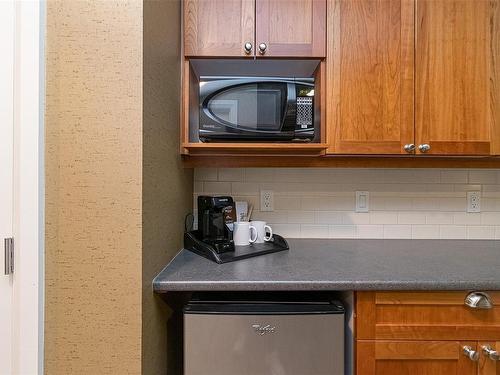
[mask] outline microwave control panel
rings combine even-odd
[[[296,106],[296,124],[298,129],[306,129],[314,127],[313,120],[313,97],[309,96],[298,96]]]

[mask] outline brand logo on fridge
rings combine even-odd
[[[276,329],[276,327],[268,324],[264,325],[258,324],[253,324],[252,327],[256,333],[262,336],[268,334],[270,334],[275,333]]]

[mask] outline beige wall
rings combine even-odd
[[[142,159],[142,26],[143,6],[141,1],[127,0],[94,0],[90,1],[47,1],[46,82],[46,251],[45,374],[139,374],[141,370],[141,323]]]
[[[192,209],[192,191],[193,179],[192,170],[182,169],[179,151],[180,49],[180,0],[144,1],[144,66],[143,163],[143,293],[142,323],[143,331],[142,361],[143,374],[165,374],[168,360],[168,375],[179,374],[179,361],[174,359],[176,349],[180,349],[180,342],[167,345],[167,318],[170,314],[166,309],[166,304],[152,293],[151,282],[154,277],[175,254],[181,246],[184,218],[185,214]],[[169,335],[175,328],[176,322],[170,321]]]

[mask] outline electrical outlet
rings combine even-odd
[[[471,191],[467,192],[467,212],[472,213],[476,213],[481,212],[481,195],[480,191]]]
[[[369,212],[369,192],[367,191],[356,191],[356,204],[355,211],[358,212]]]
[[[274,192],[271,190],[261,190],[260,193],[260,211],[274,211]]]

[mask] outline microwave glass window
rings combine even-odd
[[[253,83],[230,88],[219,93],[212,97],[207,104],[208,109],[214,117],[236,127],[247,128],[254,130],[280,130],[281,124],[286,104],[286,84],[274,83]]]

